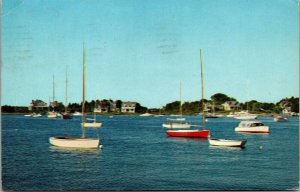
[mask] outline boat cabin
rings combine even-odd
[[[254,127],[265,126],[262,122],[256,121],[242,121],[241,123],[240,121],[239,127]]]

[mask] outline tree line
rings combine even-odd
[[[239,106],[237,110],[247,110],[253,113],[281,113],[283,110],[288,108],[291,112],[299,113],[299,97],[284,98],[276,103],[258,102],[260,101],[253,100],[242,103],[240,103],[234,98],[222,93],[217,93],[210,97],[210,100],[204,99],[203,101],[206,105],[209,104],[214,106],[214,112],[221,113],[227,113],[222,106],[225,102],[231,101],[235,101]],[[49,106],[45,108],[35,108],[31,111],[26,107],[9,106],[7,105],[1,106],[1,111],[5,113],[15,113],[44,112],[51,111],[64,112],[65,108],[64,104],[58,101],[55,107]],[[135,112],[138,113],[147,113],[145,112],[160,114],[179,114],[180,106],[180,101],[175,101],[165,105],[161,108],[155,108],[149,109],[143,106],[139,103],[136,103],[136,107]],[[188,115],[199,114],[202,110],[202,100],[199,101],[187,102],[182,103],[182,113]],[[94,100],[85,102],[85,112],[93,112],[95,107],[96,106],[101,105],[101,107],[109,106],[114,101],[105,99],[103,100]],[[80,111],[82,110],[82,103],[68,103],[67,110],[71,112]],[[115,101],[117,109],[121,109],[122,101],[120,100]],[[114,113],[121,113],[121,110],[117,111],[114,111]]]

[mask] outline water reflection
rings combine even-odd
[[[214,149],[215,151],[215,149],[219,150],[232,151],[237,151],[242,150],[246,147],[235,147],[221,146],[215,146],[211,145],[210,144],[209,149]]]
[[[194,137],[172,137],[168,136],[167,139],[173,141],[178,142],[182,142],[186,143],[184,142],[195,141],[206,141],[209,139],[207,138],[202,137],[204,138],[202,138],[198,137],[200,138]]]
[[[99,155],[101,152],[101,148],[90,149],[78,148],[71,148],[63,147],[51,146],[50,145],[49,150],[52,153],[56,153],[71,154],[75,154],[82,155],[80,154],[95,155]]]

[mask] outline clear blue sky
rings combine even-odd
[[[147,107],[161,107],[168,103],[179,99],[179,86],[182,81],[182,101],[193,101],[201,99],[200,61],[199,51],[202,47],[205,79],[205,98],[209,99],[214,93],[223,93],[242,102],[253,99],[263,102],[276,102],[285,97],[299,96],[298,0],[50,0],[4,0],[2,7],[2,105],[28,105],[32,99],[41,99],[48,103],[52,95],[52,78],[55,73],[56,100],[65,101],[65,78],[66,66],[69,66],[69,102],[80,102],[82,95],[82,47],[84,41],[87,49],[87,100],[98,99],[120,99],[124,101],[136,101]]]

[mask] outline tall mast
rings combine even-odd
[[[181,81],[180,83],[180,114],[182,117],[182,101],[181,88]]]
[[[54,74],[53,77],[53,103],[54,105],[55,95],[55,87],[54,78]]]
[[[67,74],[68,70],[68,67],[66,67],[66,91],[65,104],[65,112],[67,112],[67,108],[68,96],[68,72]]]
[[[205,122],[204,107],[204,76],[203,71],[202,56],[202,51],[200,48],[200,58],[201,72],[201,76],[202,92],[202,127],[205,128]]]
[[[84,125],[85,121],[85,78],[86,62],[86,53],[85,46],[83,43],[83,92],[82,97],[83,95],[82,100],[82,138],[85,138],[85,129]]]

